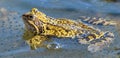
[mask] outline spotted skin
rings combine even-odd
[[[64,18],[53,18],[48,16],[42,12],[35,8],[32,8],[31,11],[28,12],[22,15],[23,20],[27,31],[30,32],[32,32],[30,33],[35,35],[31,38],[33,39],[29,38],[27,40],[31,46],[34,46],[32,47],[37,48],[34,43],[35,43],[35,42],[31,44],[30,40],[31,42],[34,38],[36,36],[41,39],[45,39],[49,39],[53,37],[62,38],[76,38],[74,37],[78,38],[79,42],[79,43],[86,44],[90,44],[88,45],[93,44],[90,42],[97,40],[97,39],[101,39],[102,37],[106,37],[108,36],[103,36],[107,33],[102,31],[101,31],[95,28],[89,26],[81,22],[79,22],[72,20]],[[39,40],[38,40],[38,42],[43,42]],[[26,37],[28,36],[24,36],[24,38]],[[44,41],[46,40],[42,40]],[[32,45],[33,44],[35,45]]]

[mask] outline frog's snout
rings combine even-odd
[[[29,15],[23,14],[22,17],[23,18],[27,17]]]
[[[26,15],[24,14],[23,13],[22,18],[25,19]]]

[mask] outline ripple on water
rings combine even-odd
[[[20,7],[29,10],[26,8],[34,7],[32,6],[39,7],[39,9],[44,8],[48,9],[48,10],[52,8],[55,8],[56,9],[55,12],[53,13],[54,10],[52,9],[52,11],[50,10],[50,13],[54,14],[62,10],[58,10],[62,8],[64,9],[69,9],[65,11],[71,11],[69,12],[73,11],[74,9],[79,11],[84,10],[85,13],[87,8],[87,11],[107,13],[113,13],[111,14],[115,13],[116,14],[117,12],[119,16],[120,10],[119,11],[120,7],[119,6],[120,4],[116,3],[108,3],[100,2],[100,0],[88,0],[91,2],[82,2],[82,0],[68,0],[70,1],[64,0],[65,1],[61,0],[51,0],[53,1],[51,4],[50,0],[49,1],[47,0],[40,0],[40,2],[36,0],[38,2],[36,2],[32,0],[30,2],[30,0],[19,0],[19,1],[18,5],[17,3],[13,4],[13,2],[16,0],[11,0],[13,1],[9,1],[9,3],[8,4],[4,3],[5,6],[5,4],[10,7],[11,5],[15,7],[21,6]],[[1,44],[0,47],[0,52],[4,52],[2,53],[0,53],[0,55],[7,55],[14,53],[13,54],[21,53],[17,55],[19,55],[19,56],[24,57],[20,55],[23,52],[28,50],[26,48],[22,48],[20,47],[25,47],[24,42],[20,41],[17,41],[17,43],[17,44],[15,43],[15,45],[14,44],[14,42],[16,42],[16,41],[21,39],[21,36],[23,32],[23,24],[18,13],[13,12],[6,10],[8,9],[2,8],[2,9],[0,8],[1,9],[0,12],[0,38],[1,36],[0,41],[1,41],[0,44]],[[55,52],[55,55],[53,51],[53,53],[50,52],[48,55],[47,51],[42,54],[43,53],[39,54],[37,53],[37,55],[35,54],[33,53],[32,57],[34,54],[36,57],[37,58],[38,55],[39,58],[39,55],[42,56],[51,56],[49,55],[54,56],[52,57],[51,58],[56,57],[55,56],[56,54],[57,56],[58,57],[63,57],[61,58],[72,56],[69,58],[75,58],[73,57],[80,58],[78,57],[85,58],[111,58],[113,58],[109,56],[111,55],[105,55],[103,57],[103,54],[107,54],[108,53],[103,53],[102,55],[98,53],[94,54],[91,54],[94,56],[90,57],[89,57],[90,53],[86,52],[86,49],[84,50],[79,47],[78,46],[80,46],[80,44],[76,45],[77,47],[79,48],[74,47],[75,45],[74,43],[73,46],[70,41],[67,43],[68,40],[63,41],[61,41],[69,45],[66,46],[68,50],[70,48],[72,47],[74,50],[64,51],[64,53],[63,54],[58,52],[57,55]],[[118,38],[117,36],[115,40],[118,41],[118,42],[115,43],[117,44],[112,43],[115,45],[118,45],[119,47],[119,36]],[[62,14],[64,16],[68,16],[62,13],[62,12],[67,13],[63,11],[59,13],[57,14],[61,15]],[[53,44],[51,45],[50,43],[50,48],[51,46],[55,48],[57,47],[56,43],[55,45]],[[29,54],[29,51],[26,56],[29,56],[30,58],[31,54]],[[69,7],[74,7],[72,8],[73,10],[70,10]],[[21,11],[21,12],[24,10],[18,10],[16,7],[17,11]],[[8,2],[7,0],[0,0],[2,1],[6,1]],[[68,47],[70,44],[72,46],[70,47]],[[13,46],[16,46],[17,47],[12,48]],[[85,52],[81,52],[80,50],[84,51]],[[21,2],[22,1],[22,6],[20,3],[21,3]],[[23,6],[23,5],[27,5],[28,6]],[[80,49],[78,52],[77,48],[78,49]],[[72,14],[67,15],[69,16]],[[0,4],[4,4],[2,3],[0,3]],[[20,50],[17,49],[21,48],[20,49]],[[3,57],[0,56],[0,57],[1,58]],[[81,14],[83,14],[82,12]],[[74,17],[73,15],[72,17]],[[112,29],[111,31],[113,31]],[[119,55],[119,53],[117,54]],[[114,54],[110,54],[112,55]],[[9,56],[8,58],[10,58]],[[11,58],[13,58],[12,56]],[[49,58],[50,58],[50,57],[47,57]],[[117,57],[119,58],[120,58],[120,57]],[[24,4],[23,2],[24,1]],[[28,2],[25,2],[26,1]],[[91,16],[91,13],[90,14]],[[75,51],[77,52],[74,52]],[[26,57],[27,58],[29,57]]]

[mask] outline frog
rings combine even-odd
[[[101,31],[100,29],[96,28],[93,27],[86,24],[81,21],[76,21],[71,19],[63,18],[55,18],[48,16],[44,13],[40,11],[36,8],[32,8],[29,12],[25,13],[22,15],[22,19],[24,23],[25,27],[25,31],[26,30],[23,36],[23,37],[28,44],[30,45],[31,49],[35,50],[36,49],[43,46],[45,47],[47,46],[44,42],[52,38],[56,38],[61,39],[63,38],[68,39],[66,38],[70,39],[70,38],[72,39],[77,38],[78,42],[78,43],[83,44],[87,44],[88,46],[88,51],[93,52],[95,52],[101,50],[106,47],[110,45],[110,43],[112,43],[114,38],[114,34],[112,32],[106,31]],[[109,25],[108,23],[107,25]]]

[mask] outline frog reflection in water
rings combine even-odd
[[[43,43],[47,40],[54,37],[59,38],[78,38],[78,42],[82,44],[86,44],[90,45],[88,47],[88,51],[95,52],[100,50],[104,48],[105,47],[106,47],[113,41],[114,35],[110,32],[104,32],[89,26],[79,21],[79,22],[64,18],[52,18],[48,16],[47,16],[43,13],[39,11],[37,10],[39,9],[33,8],[31,11],[24,14],[22,16],[26,29],[25,33],[24,33],[23,37],[31,47],[33,49],[35,49],[42,46],[46,46]]]

